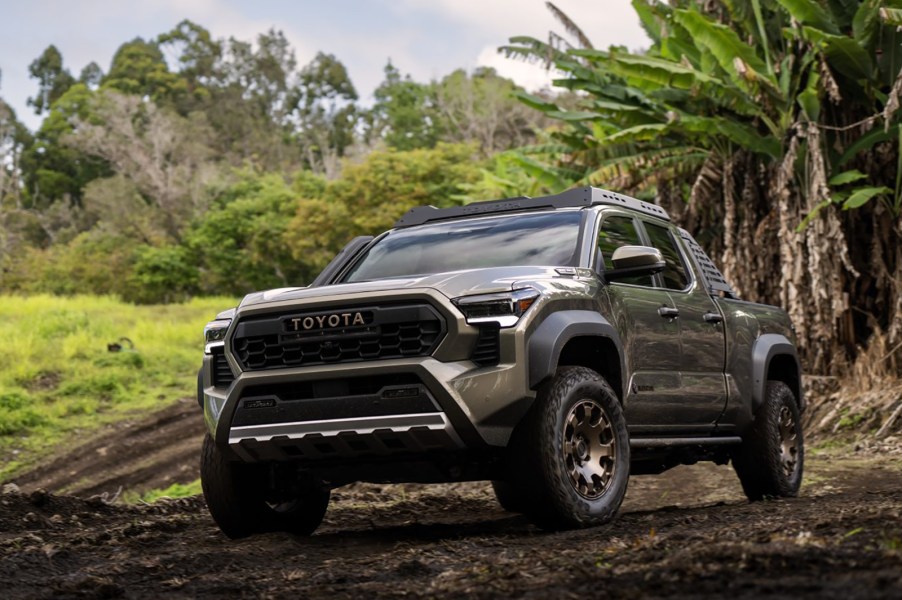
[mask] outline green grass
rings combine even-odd
[[[161,498],[180,498],[189,497],[201,494],[202,492],[200,478],[194,481],[186,484],[175,483],[164,489],[159,489],[151,490],[139,496],[131,496],[126,494],[122,501],[128,503],[135,503],[140,502],[151,503]]]
[[[202,359],[202,326],[219,311],[237,304],[233,298],[196,299],[184,304],[135,306],[110,297],[83,296],[69,297],[0,295],[0,458],[0,480],[5,480],[61,443],[111,422],[161,407],[177,399],[195,395],[196,374]],[[120,341],[123,336],[134,342],[134,348],[110,353],[106,344]]]

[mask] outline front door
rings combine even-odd
[[[623,343],[627,369],[631,376],[625,387],[626,396],[624,403],[625,416],[631,432],[639,433],[658,428],[667,422],[668,407],[672,407],[679,401],[681,392],[680,369],[681,365],[680,324],[672,314],[676,307],[668,291],[656,285],[653,277],[647,276],[620,280],[606,284],[607,299],[610,304],[610,313]],[[611,256],[616,249],[625,245],[642,245],[637,222],[634,217],[606,212],[600,227],[597,246],[597,267],[599,271],[612,268]]]

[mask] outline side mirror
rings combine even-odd
[[[636,246],[628,245],[616,249],[612,256],[613,269],[605,271],[603,275],[605,280],[612,281],[629,277],[652,275],[661,271],[665,268],[666,264],[660,251],[654,248],[646,246]]]

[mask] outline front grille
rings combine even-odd
[[[484,323],[479,326],[479,334],[470,359],[479,366],[490,366],[497,365],[500,361],[500,329],[498,324],[494,323]]]
[[[212,348],[212,381],[214,387],[223,388],[227,388],[234,380],[234,376],[228,363],[222,347]]]
[[[409,305],[346,308],[339,310],[285,314],[244,319],[238,323],[232,342],[232,348],[236,358],[245,370],[260,370],[334,363],[430,355],[445,333],[445,322],[433,308],[425,304]],[[318,323],[317,317],[340,314],[344,317],[353,313],[366,314],[366,322],[356,325],[347,317],[341,325],[330,328],[298,331],[290,328],[289,324]]]

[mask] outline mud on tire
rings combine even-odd
[[[553,379],[542,387],[532,408],[514,434],[509,449],[509,461],[512,487],[518,495],[522,510],[533,523],[545,529],[561,529],[599,525],[611,520],[619,508],[628,486],[630,457],[628,433],[619,400],[610,385],[596,372],[584,367],[564,367],[559,369]]]
[[[804,462],[804,448],[800,416],[797,401],[791,389],[784,382],[769,380],[767,384],[765,399],[756,416],[754,424],[741,445],[733,454],[732,463],[748,499],[754,502],[769,497],[792,497],[797,496],[802,479]]]
[[[204,497],[211,516],[226,536],[236,539],[259,533],[275,531],[284,531],[298,535],[310,535],[320,524],[325,514],[330,496],[330,490],[315,482],[308,481],[297,487],[292,497],[278,502],[267,501],[267,470],[258,465],[229,461],[215,444],[211,436],[207,434],[204,439],[201,456],[201,480]]]

